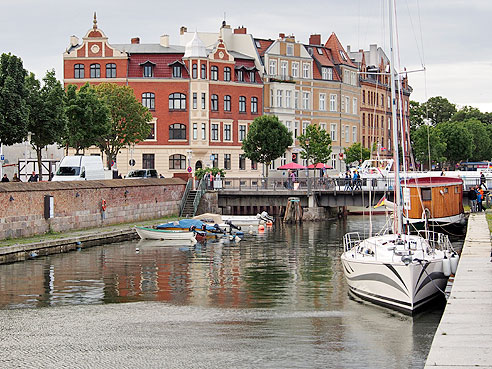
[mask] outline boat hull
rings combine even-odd
[[[188,241],[192,243],[196,243],[197,242],[193,231],[161,230],[144,227],[134,227],[137,233],[141,239],[164,240],[173,240]]]
[[[407,314],[413,314],[435,299],[444,296],[440,290],[444,291],[448,278],[442,273],[442,260],[436,260],[425,263],[412,262],[408,265],[401,263],[389,263],[360,259],[349,259],[345,254],[341,256],[346,279],[349,286],[350,292],[363,299],[398,310]]]

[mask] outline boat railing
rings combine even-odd
[[[179,213],[181,217],[183,213],[183,212],[186,202],[188,195],[192,188],[193,184],[193,180],[194,179],[190,178],[187,183],[183,195],[180,205],[180,209]]]
[[[428,230],[419,230],[418,235],[426,239],[433,250],[449,251],[453,250],[451,243],[448,236],[442,233],[437,232]]]
[[[358,246],[361,241],[361,237],[359,232],[349,232],[344,235],[343,240],[344,252],[351,250],[354,247]]]

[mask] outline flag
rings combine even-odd
[[[375,208],[379,207],[383,205],[384,205],[384,201],[386,200],[386,196],[384,194],[383,196],[374,207]]]

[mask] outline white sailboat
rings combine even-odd
[[[363,239],[359,233],[348,233],[343,238],[344,251],[341,257],[345,277],[349,286],[350,292],[364,299],[411,314],[435,298],[442,295],[449,275],[447,267],[452,253],[451,245],[447,236],[433,232],[423,232],[417,235],[406,234],[403,230],[403,208],[399,165],[395,165],[395,178],[394,183],[395,203],[393,229],[392,233],[383,233]],[[397,79],[394,61],[393,40],[393,0],[389,0],[390,49],[391,53],[390,69],[391,79],[392,123],[394,163],[399,163],[395,84]]]

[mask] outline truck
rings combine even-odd
[[[64,156],[52,180],[53,181],[64,181],[87,180],[105,180],[105,171],[103,165],[101,156],[97,155],[92,156]]]

